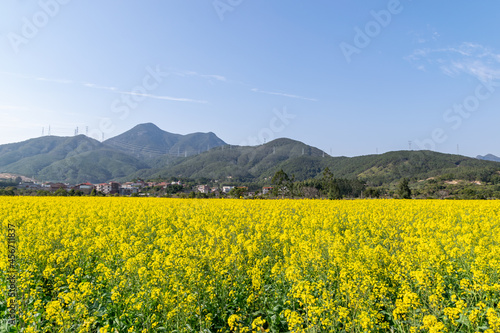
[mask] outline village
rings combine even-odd
[[[249,191],[248,187],[244,186],[225,185],[219,186],[210,186],[205,184],[197,185],[193,185],[179,180],[170,182],[154,182],[138,180],[137,181],[121,183],[113,181],[95,184],[87,182],[74,185],[67,183],[41,182],[33,181],[22,181],[15,187],[20,190],[34,193],[40,191],[50,195],[59,193],[64,195],[65,192],[71,195],[95,195],[118,196],[159,196],[166,195],[182,197],[190,196],[221,197],[225,196],[248,197],[252,197],[264,195],[270,193],[273,187],[266,186],[256,191]]]

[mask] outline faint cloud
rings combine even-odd
[[[224,82],[228,81],[226,77],[221,75],[213,74],[201,74],[197,72],[193,71],[176,71],[172,74],[183,77],[197,77],[220,81]]]
[[[172,101],[181,102],[197,103],[204,104],[208,104],[208,101],[185,98],[181,98],[168,96],[157,95],[133,92],[134,91],[115,91],[118,93],[127,95],[144,97],[149,98],[155,99]]]
[[[62,84],[68,85],[66,84],[79,85],[88,88],[100,90],[111,91],[111,92],[135,96],[139,96],[147,98],[180,102],[207,104],[208,102],[204,100],[199,100],[188,98],[175,97],[169,96],[149,94],[145,94],[139,93],[132,91],[120,91],[117,87],[109,86],[105,86],[93,83],[87,82],[77,82],[72,80],[56,78],[51,78],[32,76],[16,73],[4,72],[0,72],[2,74],[13,76],[23,79]],[[225,80],[225,78],[221,76],[215,75],[205,75],[203,76],[219,80]]]
[[[40,81],[42,81],[54,83],[66,84],[70,84],[74,83],[74,82],[70,80],[58,79],[52,79],[40,77],[36,77],[35,80]]]
[[[228,80],[223,76],[219,75],[201,75],[201,76],[206,78],[213,79],[220,81],[224,81],[224,82]]]
[[[306,97],[301,96],[292,94],[278,92],[264,91],[256,88],[252,88],[251,91],[264,94],[273,95],[291,98],[298,99],[306,100],[315,102],[319,101],[317,99]]]
[[[85,87],[99,89],[112,91],[116,91],[119,89],[115,87],[102,86],[91,83],[83,83],[83,84]]]
[[[463,43],[457,47],[440,48],[436,49],[427,48],[415,50],[411,55],[405,58],[419,70],[427,70],[428,68],[437,67],[442,73],[451,77],[456,77],[461,74],[467,74],[472,76],[483,82],[488,82],[500,79],[500,53],[496,53],[489,48],[475,43]]]
[[[440,34],[436,31],[436,29],[429,25],[427,25],[425,29],[420,31],[410,31],[409,33],[413,38],[413,42],[419,44],[423,44],[436,41],[440,38]]]
[[[205,74],[201,74],[195,71],[183,70],[174,70],[171,72],[175,75],[183,77],[196,77],[201,78],[208,79],[211,84],[213,79],[214,80],[237,86],[243,86],[249,88],[252,86],[249,84],[244,82],[231,80],[226,77],[222,75],[210,74],[212,75]],[[299,99],[316,102],[318,101],[317,99],[298,95],[280,92],[267,91],[256,88],[251,89],[251,91],[263,94],[278,96],[290,98]]]

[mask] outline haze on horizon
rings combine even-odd
[[[468,156],[500,154],[498,125],[500,121],[500,42],[495,33],[500,30],[499,1],[487,0],[480,4],[462,0],[444,3],[431,1],[387,0],[365,2],[320,0],[311,4],[300,1],[199,0],[196,5],[181,0],[140,2],[127,0],[96,1],[56,0],[23,1],[5,0],[0,6],[0,144],[22,141],[46,134],[65,136],[73,136],[76,130],[100,140],[118,135],[141,123],[154,123],[163,130],[175,133],[212,132],[229,144],[259,144],[280,137],[287,137],[317,147],[334,156],[352,156],[422,148],[447,153],[459,153]]]

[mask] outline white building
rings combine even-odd
[[[223,186],[222,188],[222,192],[226,194],[230,192],[235,186]]]
[[[210,187],[207,185],[198,185],[197,187],[197,191],[201,193],[208,194],[210,191]]]

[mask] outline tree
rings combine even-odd
[[[306,186],[302,188],[302,195],[306,198],[311,198],[309,199],[316,198],[319,196],[319,191],[317,188],[313,187]]]
[[[247,189],[239,187],[234,187],[229,191],[228,195],[234,198],[238,198],[243,197]]]
[[[182,185],[174,184],[175,185],[171,185],[167,186],[166,191],[167,194],[175,194],[182,191],[183,190],[183,186]]]
[[[376,188],[369,187],[364,191],[364,195],[365,197],[374,198],[379,198],[381,194],[379,189],[374,189]]]
[[[342,194],[339,186],[332,173],[328,167],[324,169],[323,174],[322,183],[323,181],[323,186],[322,186],[328,197],[328,199],[333,200],[342,199]]]
[[[411,190],[409,187],[409,181],[407,178],[403,178],[399,184],[397,193],[399,198],[402,199],[411,199]]]
[[[293,196],[293,189],[294,177],[290,178],[281,168],[280,170],[276,172],[274,176],[272,177],[271,181],[274,186],[272,192],[275,197],[281,196],[283,198],[290,195]]]
[[[54,192],[54,195],[59,196],[68,196],[68,192],[64,189],[62,188],[60,188]]]

